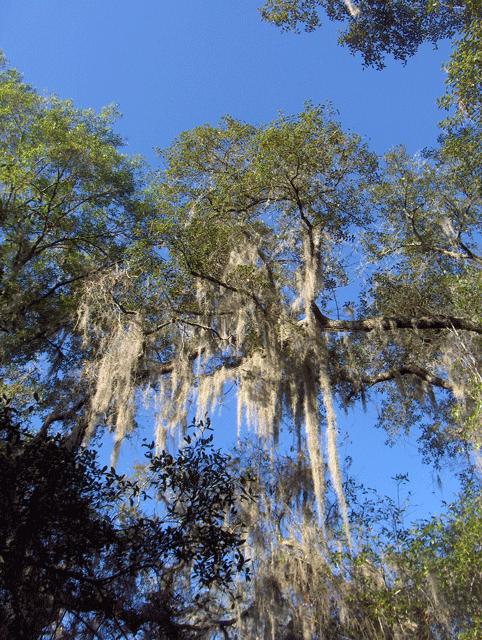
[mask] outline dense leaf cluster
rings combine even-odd
[[[0,481],[2,488],[0,500],[0,637],[30,640],[62,632],[62,638],[98,637],[127,637],[170,638],[195,636],[196,628],[182,630],[186,614],[194,605],[202,619],[203,598],[214,586],[219,589],[229,584],[234,572],[247,571],[247,565],[240,551],[241,531],[235,508],[239,495],[250,497],[229,467],[229,457],[213,448],[208,424],[197,435],[188,436],[186,445],[176,458],[164,451],[158,456],[148,446],[147,465],[140,480],[130,480],[111,469],[98,467],[96,452],[89,449],[71,450],[60,436],[43,436],[20,424],[8,404],[2,403],[0,407]],[[161,513],[145,502],[157,494],[163,498]]]

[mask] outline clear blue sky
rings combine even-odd
[[[281,111],[291,114],[301,110],[305,101],[332,102],[344,126],[361,134],[379,154],[398,144],[405,144],[412,153],[435,143],[441,113],[436,111],[436,98],[444,92],[442,65],[448,58],[448,45],[443,44],[437,52],[427,46],[404,67],[390,62],[385,71],[363,70],[360,61],[336,44],[336,29],[327,21],[322,31],[301,35],[285,34],[261,21],[257,8],[262,0],[3,0],[0,5],[0,44],[10,63],[24,73],[25,79],[42,92],[73,99],[77,106],[98,108],[116,102],[124,116],[117,127],[128,143],[127,152],[143,154],[152,164],[157,161],[152,149],[169,145],[178,132],[206,122],[214,123],[225,113],[255,123],[270,121]],[[436,488],[432,469],[422,466],[413,439],[404,440],[392,450],[384,446],[385,435],[372,427],[377,410],[373,404],[367,416],[358,412],[339,418],[344,431],[348,432],[353,445],[342,445],[342,452],[354,456],[353,472],[367,483],[388,492],[390,476],[409,471],[419,507],[412,513],[419,516],[439,507],[441,497],[449,498],[455,483],[446,472],[443,497]],[[215,423],[233,422],[233,412],[229,410]],[[134,442],[126,448],[134,456]]]

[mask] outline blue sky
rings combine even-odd
[[[436,109],[436,98],[443,93],[443,64],[449,57],[449,46],[444,42],[436,52],[427,46],[405,66],[390,62],[383,72],[362,69],[360,60],[336,45],[336,27],[326,21],[321,31],[303,35],[285,34],[261,20],[256,10],[262,0],[2,0],[0,8],[0,45],[12,66],[17,67],[38,91],[72,99],[77,106],[99,108],[107,104],[117,103],[123,115],[117,128],[127,141],[127,152],[143,154],[154,165],[157,161],[153,148],[168,146],[181,131],[206,122],[215,123],[225,113],[253,123],[269,122],[281,111],[288,114],[300,111],[305,101],[333,103],[344,126],[362,135],[378,154],[403,143],[412,154],[436,142],[438,121],[444,116]],[[441,498],[449,498],[455,485],[450,471],[445,474],[443,494],[437,489],[433,470],[422,465],[413,439],[403,439],[392,449],[385,448],[385,434],[372,426],[377,412],[374,404],[366,415],[359,412],[339,417],[343,432],[349,435],[340,453],[354,456],[353,472],[368,484],[389,492],[391,476],[408,471],[416,494],[413,515],[420,516],[439,507]],[[138,456],[138,441],[126,446],[127,458]],[[216,423],[230,423],[235,419],[230,409]]]
[[[362,69],[360,60],[336,45],[336,27],[327,21],[322,31],[299,35],[283,33],[271,25],[262,22],[257,11],[261,0],[2,0],[0,11],[0,43],[12,65],[23,71],[27,80],[39,90],[72,98],[77,105],[97,108],[116,102],[124,116],[118,127],[129,142],[129,150],[149,156],[154,146],[167,146],[180,131],[205,122],[214,122],[226,113],[251,122],[262,122],[273,119],[278,112],[293,113],[300,111],[308,98],[316,103],[330,101],[339,111],[344,125],[366,137],[376,151],[382,152],[395,144],[405,143],[412,153],[436,140],[436,122],[441,118],[434,108],[436,98],[443,90],[442,63],[448,59],[448,46],[443,46],[436,53],[428,46],[405,66],[390,63],[384,72]]]

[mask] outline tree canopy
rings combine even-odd
[[[269,0],[261,10],[264,18],[286,29],[317,29],[322,14],[348,27],[339,39],[369,65],[382,68],[387,54],[405,62],[423,43],[458,37],[448,69],[447,93],[440,102],[448,111],[437,147],[411,157],[401,145],[378,157],[360,136],[344,129],[332,108],[307,103],[301,113],[254,126],[231,117],[181,133],[170,147],[160,152],[161,169],[151,170],[143,160],[126,155],[114,128],[116,110],[79,110],[69,101],[40,95],[3,61],[0,76],[0,476],[3,488],[0,551],[0,636],[27,638],[209,638],[360,639],[425,638],[475,640],[480,632],[480,430],[482,383],[479,367],[481,323],[480,232],[480,8],[476,2]],[[423,460],[438,467],[457,460],[463,467],[459,500],[442,515],[408,529],[402,503],[382,498],[353,479],[337,445],[339,411],[364,406],[373,398],[379,403],[378,422],[392,441],[401,433],[416,432]],[[237,402],[238,446],[232,456],[215,449],[208,427],[194,438],[187,426],[212,413],[232,389]],[[123,441],[137,431],[142,402],[155,437],[143,464],[129,478],[115,471]],[[99,466],[96,452],[106,430],[113,432],[112,468]],[[400,492],[406,478],[397,476]]]
[[[380,386],[388,391],[385,416],[392,426],[394,405],[406,406],[396,419],[399,426],[412,427],[420,407],[434,415],[441,446],[445,435],[456,432],[452,409],[473,370],[469,364],[480,332],[478,298],[480,257],[474,252],[479,188],[479,173],[439,159],[411,161],[402,149],[392,152],[381,167],[356,135],[346,134],[324,109],[309,106],[299,117],[280,119],[258,129],[229,119],[217,127],[205,126],[183,135],[166,154],[166,169],[152,187],[158,213],[150,224],[151,251],[168,252],[169,261],[160,260],[158,276],[151,269],[140,304],[134,304],[135,289],[145,287],[145,275],[119,271],[114,275],[119,291],[117,302],[111,301],[111,326],[106,330],[107,297],[114,287],[110,275],[102,289],[98,281],[86,291],[82,320],[85,330],[100,339],[95,370],[103,371],[96,381],[90,419],[94,419],[112,405],[120,438],[124,432],[135,382],[146,383],[160,392],[160,421],[169,429],[186,420],[191,401],[196,401],[199,413],[212,411],[229,380],[237,385],[239,421],[245,418],[267,442],[276,443],[281,422],[287,416],[298,430],[304,422],[316,478],[320,475],[317,396],[323,394],[331,476],[337,478],[333,398],[346,406]],[[370,265],[370,276],[353,305],[340,290],[353,280],[354,262]],[[129,366],[132,393],[125,393]],[[124,354],[120,372],[115,354]],[[433,389],[443,391],[436,402]],[[431,426],[422,419],[430,439]],[[119,317],[126,324],[119,333]]]
[[[324,14],[330,20],[342,23],[347,28],[340,34],[339,43],[349,48],[351,52],[361,54],[365,65],[383,68],[386,55],[391,55],[398,60],[405,61],[416,53],[418,49],[425,41],[435,45],[439,40],[451,37],[467,28],[477,17],[480,10],[477,3],[470,0],[450,0],[446,3],[435,0],[289,0],[267,0],[260,10],[263,18],[286,30],[297,30],[301,28],[311,31],[321,26],[320,14]]]

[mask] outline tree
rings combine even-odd
[[[461,37],[456,44],[455,49],[447,69],[448,76],[447,81],[448,91],[443,104],[448,107],[455,103],[461,116],[465,119],[469,118],[480,127],[481,121],[481,91],[480,74],[482,70],[481,42],[482,38],[481,17],[481,11],[477,3],[466,2],[469,19],[466,24]]]
[[[169,428],[185,421],[189,405],[196,397],[199,414],[212,411],[229,381],[236,383],[240,421],[243,415],[267,442],[276,444],[282,419],[288,418],[298,434],[306,430],[321,518],[323,511],[323,486],[319,434],[320,419],[325,422],[330,473],[343,503],[337,454],[334,397],[346,406],[382,387],[389,394],[385,417],[391,426],[414,426],[418,414],[428,440],[437,433],[441,443],[463,446],[464,437],[455,437],[454,408],[458,403],[470,413],[469,378],[479,376],[470,364],[476,356],[479,326],[477,286],[480,260],[473,245],[477,225],[478,177],[429,160],[413,164],[402,151],[390,155],[383,173],[359,138],[345,133],[322,109],[310,107],[296,119],[284,118],[259,129],[228,119],[219,127],[202,127],[183,135],[166,154],[167,168],[157,187],[158,216],[151,222],[152,249],[169,248],[169,278],[163,262],[157,281],[155,272],[136,278],[126,272],[115,276],[127,302],[132,300],[132,287],[144,288],[147,306],[129,306],[129,316],[106,302],[112,281],[86,289],[84,325],[92,340],[98,340],[92,370],[102,372],[93,382],[90,425],[111,410],[119,441],[125,435],[135,384],[147,383],[161,394],[159,420]],[[338,291],[353,280],[353,252],[356,247],[360,262],[374,261],[368,288],[354,306],[342,298],[338,305]],[[433,415],[434,424],[427,426],[426,414]],[[394,403],[405,408],[394,415]],[[365,237],[366,251],[357,241]]]
[[[481,258],[474,246],[480,226],[480,175],[468,158],[463,166],[458,160],[435,158],[435,162],[409,159],[402,149],[387,155],[386,175],[374,191],[375,202],[381,206],[377,230],[367,235],[368,249],[379,263],[372,280],[373,312],[391,314],[404,313],[408,308],[413,315],[432,314],[437,308],[445,313],[477,320],[480,316],[479,298]],[[443,371],[443,361],[451,361],[448,371],[451,382],[448,386],[440,379],[439,386],[448,390],[466,407],[461,424],[454,420],[454,403],[450,400],[443,409],[443,402],[434,412],[427,407],[423,411],[425,421],[432,413],[430,425],[423,435],[433,453],[460,441],[472,439],[476,448],[480,445],[474,432],[469,429],[465,420],[478,405],[480,377],[473,354],[477,353],[477,337],[459,332],[454,325],[444,338],[439,334],[426,335],[419,346],[411,338],[401,347],[405,362],[425,362],[432,371]],[[414,423],[417,411],[403,402],[397,391],[394,406],[388,405],[389,411],[384,418],[386,425],[404,424],[407,429]],[[379,367],[387,356],[381,345]],[[437,381],[426,378],[425,382],[437,388]],[[405,407],[405,415],[395,408],[397,404]],[[454,356],[447,356],[451,349]]]
[[[157,445],[162,450],[167,435],[182,433],[194,411],[199,417],[213,410],[232,384],[236,388],[239,427],[251,426],[275,467],[280,431],[289,431],[295,443],[281,474],[260,485],[259,507],[252,509],[245,543],[255,561],[254,591],[232,602],[234,615],[228,618],[223,595],[207,606],[223,635],[242,633],[243,625],[260,624],[292,638],[301,636],[300,615],[310,602],[311,568],[300,570],[302,554],[311,554],[315,568],[340,597],[335,614],[329,597],[314,606],[315,632],[339,639],[345,633],[373,637],[380,627],[380,638],[409,637],[414,628],[431,634],[433,616],[424,622],[429,605],[417,608],[417,590],[411,591],[412,574],[380,587],[379,574],[390,569],[381,558],[387,548],[366,542],[379,561],[376,570],[364,565],[352,497],[338,458],[336,412],[379,393],[383,406],[381,420],[390,435],[419,426],[423,450],[440,464],[444,456],[474,455],[478,447],[481,378],[476,366],[480,351],[480,253],[477,248],[480,201],[480,175],[471,145],[455,151],[453,136],[438,150],[413,159],[401,148],[380,159],[354,134],[346,133],[329,109],[308,105],[301,114],[256,127],[226,117],[218,126],[203,126],[182,134],[164,154],[164,167],[147,185],[135,183],[136,174],[129,160],[119,156],[110,127],[98,130],[99,118],[69,108],[65,125],[51,142],[50,154],[59,154],[76,130],[72,120],[94,127],[95,134],[83,140],[127,170],[130,186],[119,201],[108,196],[96,207],[95,227],[90,207],[70,217],[69,208],[46,225],[55,229],[68,221],[75,230],[57,246],[55,238],[22,273],[22,287],[16,287],[15,257],[25,238],[35,246],[44,242],[43,229],[14,235],[23,223],[8,199],[10,174],[3,178],[7,215],[4,235],[8,268],[4,278],[4,307],[22,309],[18,327],[12,322],[3,333],[14,362],[3,362],[5,389],[38,387],[42,409],[38,438],[49,439],[60,423],[65,451],[75,452],[107,427],[115,433],[113,464],[124,438],[135,429],[140,392],[153,404]],[[41,114],[47,120],[66,103],[45,102],[7,71],[1,86],[42,105]],[[93,224],[93,235],[108,239],[109,261],[101,251],[78,251],[77,224]],[[48,300],[48,313],[26,316],[23,299]],[[402,613],[394,599],[401,580],[409,613]],[[15,146],[6,164],[21,171],[23,158]],[[57,278],[75,257],[74,282]],[[470,628],[474,609],[469,607],[466,622],[451,621],[453,630]],[[41,357],[41,375],[32,375],[25,366]],[[37,129],[32,130],[27,156],[35,157]],[[77,188],[94,189],[82,169]],[[292,576],[293,588],[278,584],[282,571]],[[33,346],[17,336],[17,329],[38,338]],[[137,594],[131,583],[121,586],[131,603]],[[14,121],[18,103],[9,101],[5,113]],[[368,587],[377,593],[365,604],[359,600]],[[356,618],[352,627],[341,620],[346,609]],[[21,203],[29,212],[30,196],[23,194]],[[254,600],[264,601],[263,621]],[[198,625],[209,637],[214,625]],[[150,586],[149,575],[138,583]]]
[[[440,105],[448,111],[448,116],[442,123],[444,133],[442,141],[442,152],[457,159],[464,164],[468,161],[480,166],[482,155],[480,149],[482,93],[480,79],[482,72],[482,22],[479,9],[477,14],[477,4],[475,4],[473,16],[456,45],[450,61],[447,67],[446,93],[439,101]]]
[[[250,497],[244,476],[238,478],[230,468],[230,458],[213,447],[208,425],[198,425],[198,433],[186,437],[185,448],[175,457],[164,451],[155,456],[151,444],[147,449],[147,463],[141,478],[133,481],[98,466],[94,450],[68,448],[60,436],[44,436],[19,423],[12,408],[2,402],[0,418],[0,478],[2,484],[0,538],[0,638],[30,639],[43,637],[80,638],[195,638],[218,626],[210,617],[209,604],[213,593],[226,592],[234,573],[245,569],[245,562],[240,550],[242,529],[234,508],[240,498]],[[163,495],[163,509],[146,509],[145,500]]]
[[[74,337],[80,285],[87,278],[96,277],[124,261],[128,244],[132,245],[133,227],[140,214],[139,187],[141,177],[139,161],[130,159],[119,152],[120,138],[112,132],[113,109],[106,109],[100,115],[75,109],[71,102],[41,96],[23,82],[19,74],[6,66],[2,58],[0,72],[0,210],[1,237],[0,256],[0,348],[2,353],[1,376],[13,383],[19,406],[24,391],[28,402],[33,390],[41,391],[46,408],[54,397],[60,416],[61,398],[65,396],[62,413],[79,410],[81,396],[70,406],[69,390],[72,385],[79,389],[79,381],[70,375],[82,360],[81,344]],[[50,374],[44,378],[40,367],[31,366],[41,358]]]

